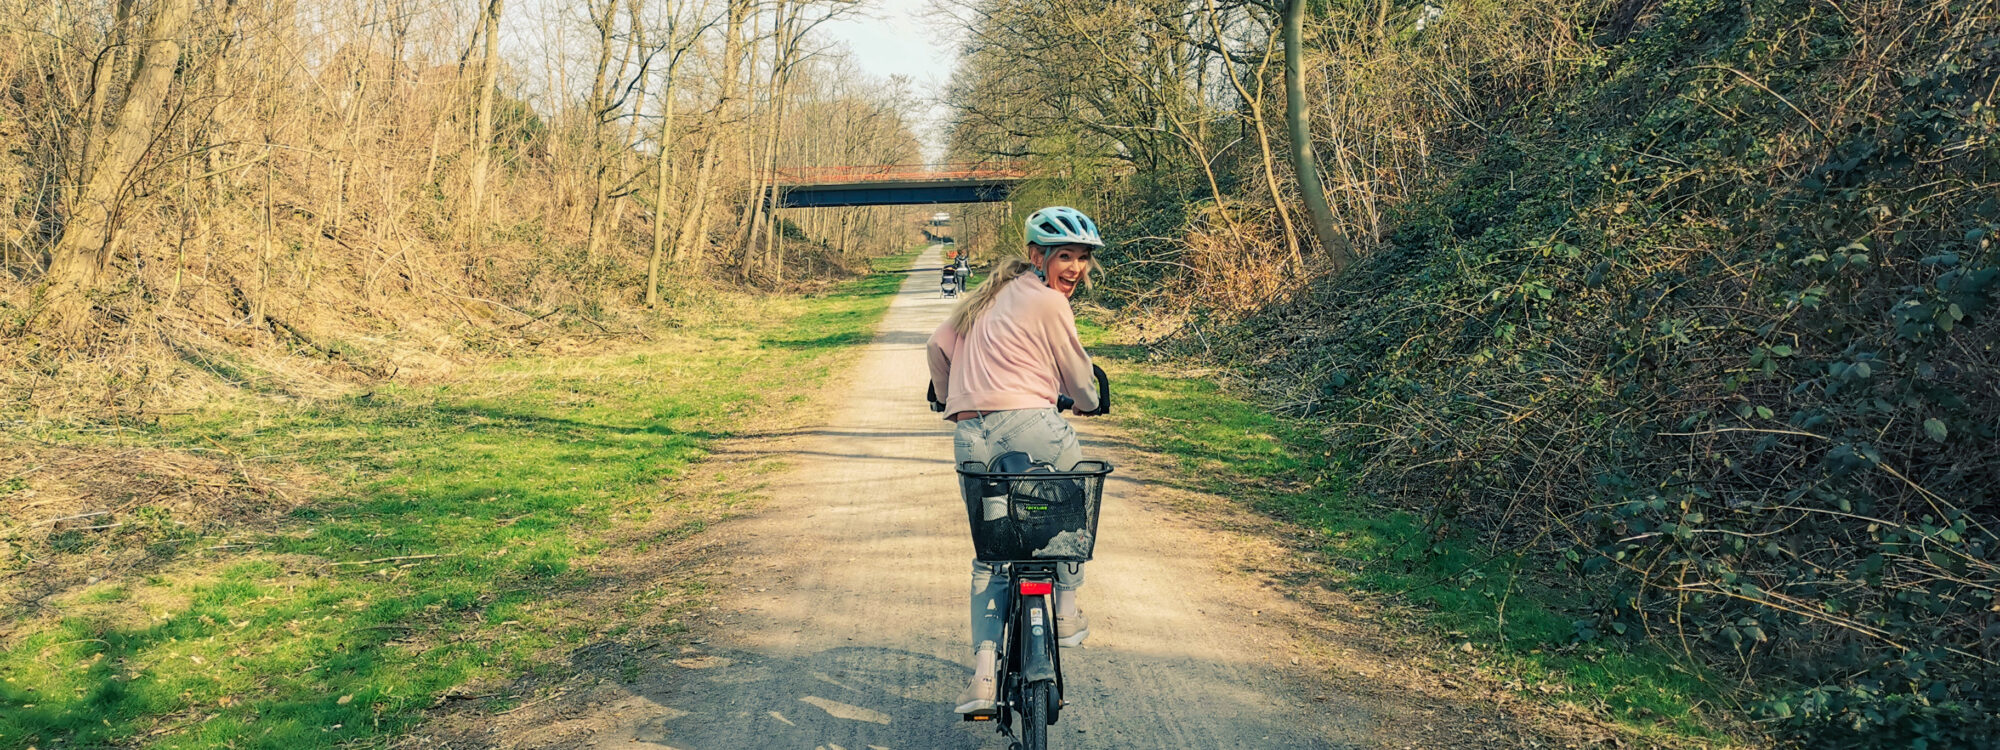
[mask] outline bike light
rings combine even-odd
[[[1023,595],[1047,595],[1052,593],[1053,589],[1053,583],[1045,581],[1021,581],[1019,584],[1019,593]]]

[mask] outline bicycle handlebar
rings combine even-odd
[[[1086,412],[1074,412],[1083,416],[1096,416],[1110,413],[1111,397],[1111,390],[1109,385],[1108,376],[1099,366],[1093,363],[1093,374],[1097,382],[1098,405],[1096,409]]]
[[[1059,394],[1056,400],[1056,408],[1058,412],[1069,411],[1080,416],[1096,416],[1110,413],[1111,394],[1108,376],[1102,368],[1093,363],[1093,374],[1097,382],[1098,408],[1088,411],[1076,411],[1074,400],[1068,396]],[[932,412],[942,413],[946,406],[938,400],[935,388],[935,382],[927,384],[927,401]]]

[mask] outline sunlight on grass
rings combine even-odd
[[[163,552],[184,558],[153,576],[92,589],[22,626],[0,661],[0,747],[127,745],[166,748],[299,748],[371,743],[413,722],[448,689],[472,680],[509,678],[536,667],[538,655],[575,647],[615,624],[596,622],[564,606],[567,599],[600,585],[588,572],[613,527],[684,510],[666,487],[754,410],[781,408],[853,357],[880,318],[912,254],[879,260],[876,274],[819,297],[772,299],[750,315],[668,335],[629,352],[504,362],[445,385],[383,385],[366,394],[306,406],[251,399],[163,421],[137,438],[149,446],[223,452],[245,459],[277,455],[339,479],[335,492],[295,510],[280,527],[246,542],[255,552],[221,555],[188,546]],[[630,611],[686,609],[703,596],[698,587],[655,591],[621,605]],[[665,533],[682,538],[706,527],[698,517]]]

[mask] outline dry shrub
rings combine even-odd
[[[1187,293],[1202,301],[1202,306],[1227,318],[1254,310],[1295,286],[1301,272],[1289,263],[1289,252],[1282,238],[1270,230],[1276,224],[1268,211],[1260,213],[1246,206],[1210,203],[1189,214],[1189,229],[1181,240],[1185,247],[1179,259],[1183,275],[1174,286],[1177,293]]]
[[[308,476],[274,474],[236,460],[152,448],[68,447],[17,438],[0,438],[0,545],[0,623],[15,623],[41,602],[88,585],[158,565],[193,544],[228,545],[227,534],[238,529],[261,528],[308,497],[312,486]]]

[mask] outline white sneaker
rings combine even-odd
[[[974,714],[994,711],[997,707],[997,652],[992,646],[982,646],[976,653],[974,659],[974,673],[971,682],[958,698],[955,712],[961,714]]]
[[[1055,618],[1059,647],[1074,647],[1080,645],[1089,635],[1089,620],[1079,609],[1071,616],[1065,616],[1059,613]]]

